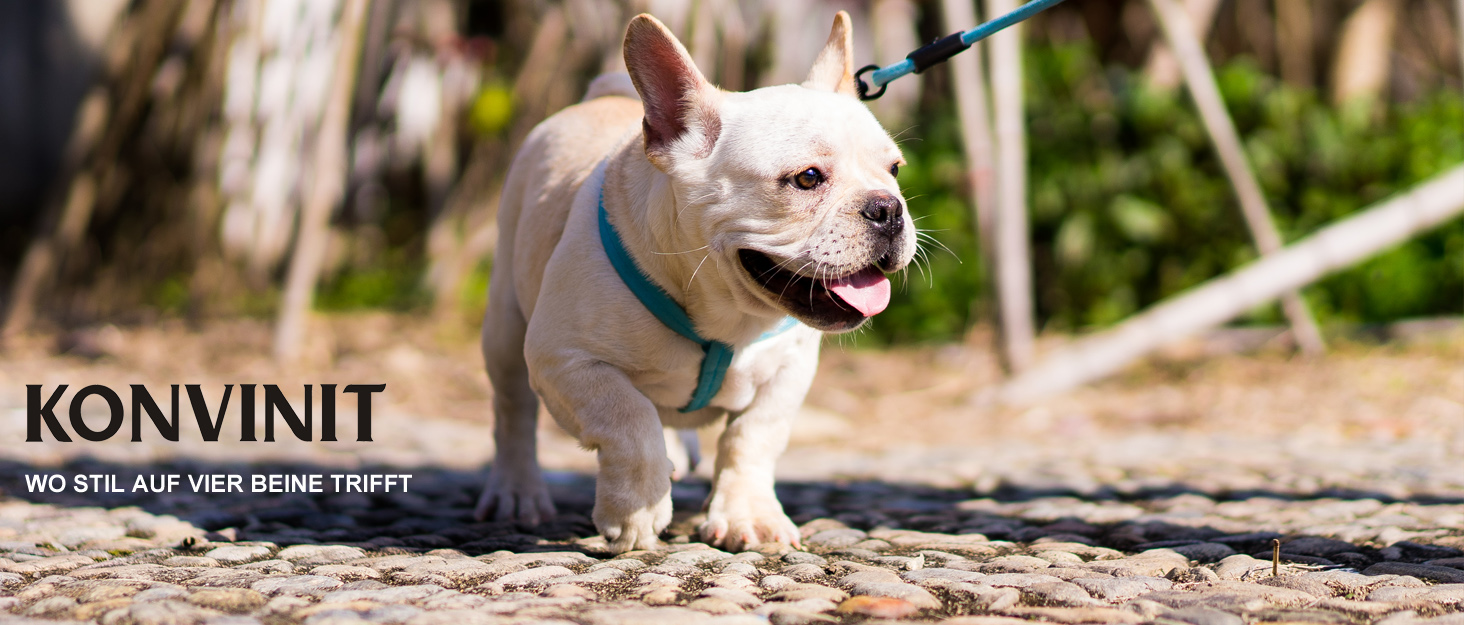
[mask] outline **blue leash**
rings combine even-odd
[[[929,67],[945,61],[976,43],[1002,30],[1027,19],[1063,1],[1059,0],[1033,0],[1008,13],[970,30],[948,35],[912,52],[902,61],[883,68],[875,64],[864,66],[855,75],[860,100],[874,100],[883,95],[888,84],[896,79],[911,73],[919,74]],[[880,90],[872,94],[861,75],[873,71],[869,81]]]
[[[639,268],[626,250],[620,237],[609,221],[604,205],[603,186],[600,191],[598,203],[598,219],[600,238],[606,254],[619,277],[643,305],[667,327],[702,347],[704,354],[699,373],[697,386],[689,403],[679,411],[683,413],[691,412],[705,408],[721,388],[734,354],[734,347],[724,342],[706,339],[697,334],[692,321],[683,308],[662,289],[656,285]],[[786,317],[779,326],[765,333],[756,340],[760,341],[784,332],[799,324],[794,318]]]

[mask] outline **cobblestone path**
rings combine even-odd
[[[538,528],[474,522],[469,514],[481,477],[468,471],[415,471],[410,492],[388,494],[46,495],[50,503],[9,499],[0,506],[0,620],[15,622],[89,621],[111,625],[166,623],[454,624],[540,623],[617,624],[938,622],[959,625],[1037,621],[1064,623],[1464,623],[1464,504],[1339,492],[1336,497],[1289,498],[1277,493],[1234,492],[1220,498],[1176,490],[1078,497],[1012,488],[986,493],[874,482],[781,484],[780,497],[802,529],[807,550],[767,549],[733,555],[688,539],[706,483],[679,483],[672,494],[679,514],[661,549],[610,556],[588,520],[594,481],[579,474],[555,473],[553,489],[562,514]],[[81,462],[64,467],[63,474],[118,473],[125,484],[138,469]],[[249,470],[193,462],[148,467],[147,474]],[[16,462],[0,467],[0,488],[23,493],[22,475],[35,470]],[[254,467],[261,472],[320,471],[319,467]],[[1280,540],[1280,568],[1273,575],[1272,540]]]

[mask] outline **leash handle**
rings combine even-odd
[[[894,80],[910,73],[920,73],[932,66],[943,62],[996,33],[1031,17],[1062,2],[1064,0],[1032,0],[1014,10],[972,29],[945,36],[912,52],[902,61],[882,68],[877,65],[867,65],[855,73],[856,86],[861,100],[867,101],[876,99],[883,95],[888,84]],[[878,91],[870,93],[870,84],[865,83],[863,75],[872,72],[869,81]]]

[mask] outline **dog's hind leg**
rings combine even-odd
[[[527,323],[519,306],[506,258],[504,264],[495,267],[490,285],[489,303],[482,330],[481,345],[493,391],[495,455],[486,487],[476,506],[475,515],[478,519],[511,520],[533,524],[552,517],[555,511],[537,460],[536,447],[537,414],[539,402],[529,383],[529,374],[524,358],[524,339]]]

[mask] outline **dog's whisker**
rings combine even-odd
[[[923,232],[917,232],[917,241],[923,241],[934,244],[951,255],[952,257],[956,258],[957,262],[962,264],[959,255],[958,255],[948,247],[936,238]]]
[[[710,245],[703,245],[703,246],[689,250],[678,252],[668,252],[652,251],[652,254],[657,255],[676,255],[692,253],[703,250],[707,249]]]
[[[686,289],[690,289],[693,282],[702,265],[703,265],[710,256],[710,253],[707,253],[699,263],[688,280],[687,284]]]

